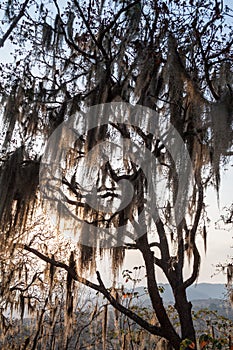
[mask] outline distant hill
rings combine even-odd
[[[219,312],[217,314],[224,316],[233,320],[233,309],[227,297],[227,293],[226,286],[222,284],[201,283],[189,287],[187,290],[188,300],[192,302],[193,310],[198,311],[198,310],[207,308],[210,310]],[[174,304],[174,299],[171,291],[171,287],[167,284],[159,284],[159,286],[163,287],[165,292],[161,293],[165,307],[169,304]],[[135,289],[141,296],[139,299],[142,306],[150,307],[151,305],[149,300],[148,295],[145,295],[145,291],[143,287],[140,287]]]
[[[228,299],[226,286],[225,284],[205,283],[198,283],[200,284],[195,284],[187,288],[187,296],[189,301],[202,301],[208,300],[210,304],[212,299],[218,299],[219,301]],[[171,288],[169,284],[165,284],[159,283],[159,287],[163,287],[164,292],[161,292],[161,296],[165,304],[166,303],[173,303],[174,299]],[[133,291],[138,293],[138,297],[147,305],[147,300],[150,304],[148,296],[146,292],[146,288],[142,286],[139,287],[135,287],[137,288]],[[132,292],[131,288],[124,288],[125,292]],[[95,297],[95,291],[89,291],[91,296]]]
[[[226,288],[224,284],[199,283],[201,284],[191,285],[187,290],[187,294],[188,298],[191,302],[193,300],[214,299],[222,299],[226,297]],[[162,293],[162,296],[165,302],[172,302],[174,299],[171,291],[171,287],[167,284],[160,284],[164,289],[164,293]]]
[[[200,283],[200,284],[193,285],[187,288],[187,296],[189,301],[193,302],[193,304],[198,304],[198,302],[204,303],[204,304],[208,305],[212,303],[217,300],[221,303],[224,299],[228,299],[227,296],[227,290],[225,285],[223,284]],[[161,292],[161,296],[165,304],[174,303],[174,299],[171,288],[169,284],[159,284],[159,286],[163,288],[163,292]],[[147,293],[145,293],[146,289],[145,287],[137,287],[134,291],[138,293],[138,297],[142,300],[144,305],[150,304],[150,301],[148,297]],[[127,290],[130,292],[132,290]]]

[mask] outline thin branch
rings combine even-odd
[[[160,243],[159,247],[161,252],[162,260],[164,261],[168,261],[170,258],[169,247],[167,237],[165,230],[164,225],[158,214],[158,211],[157,213],[153,213],[152,216],[154,220],[156,226],[157,232],[159,236]]]
[[[218,57],[225,53],[228,53],[230,49],[233,44],[233,38],[232,40],[228,42],[226,46],[221,50],[220,51],[213,54],[209,56],[209,59],[213,59]]]
[[[122,248],[129,249],[133,249],[137,250],[138,248],[136,244],[132,243],[126,243],[124,247]]]
[[[200,219],[202,210],[203,208],[203,203],[204,197],[203,186],[200,179],[200,175],[196,176],[196,180],[198,188],[198,194],[197,207],[194,220],[194,223],[191,230],[190,235],[190,240],[191,244],[194,244],[195,240],[195,237]]]
[[[140,4],[140,2],[141,1],[137,0],[122,8],[121,8],[117,14],[116,14],[114,18],[105,29],[101,31],[99,41],[103,41],[102,40],[105,34],[109,32],[112,27],[116,24],[117,19],[121,16],[121,14],[128,11],[129,9],[138,4]]]
[[[108,60],[108,56],[107,53],[102,44],[102,42],[98,41],[92,31],[87,19],[86,19],[83,11],[82,10],[81,6],[80,6],[78,1],[76,0],[74,0],[74,3],[78,10],[83,21],[84,22],[87,29],[91,37],[95,44],[99,49],[102,53],[104,57]]]
[[[226,156],[233,156],[233,151],[228,151],[223,154]]]
[[[3,47],[5,42],[11,33],[17,25],[20,20],[24,15],[25,10],[30,0],[26,0],[22,6],[18,15],[15,17],[10,26],[6,32],[0,40],[0,47]]]
[[[191,277],[189,278],[184,282],[182,287],[186,289],[187,288],[193,284],[197,278],[199,273],[200,264],[201,258],[200,260],[200,255],[196,246],[196,244],[194,244],[193,249],[193,255],[194,259],[193,264],[193,271]]]
[[[38,277],[38,273],[35,273],[32,279],[32,280],[27,287],[23,288],[17,286],[17,285],[13,287],[10,288],[10,291],[18,290],[22,292],[24,292],[28,290],[32,285],[37,278]]]
[[[201,54],[203,60],[204,66],[204,70],[206,81],[210,90],[210,91],[215,99],[218,100],[219,100],[219,96],[216,92],[213,86],[212,82],[210,78],[209,71],[210,65],[206,56],[204,49],[202,45],[201,36],[200,32],[195,27],[195,30],[196,38],[200,48]]]

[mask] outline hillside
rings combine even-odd
[[[226,286],[222,284],[201,283],[189,287],[187,290],[188,298],[192,303],[194,311],[198,311],[198,310],[207,308],[211,311],[217,311],[219,315],[224,316],[232,320],[233,320],[233,309],[227,297],[227,293]],[[165,289],[161,295],[165,305],[174,304],[174,299],[171,291],[171,287],[167,284],[161,284],[159,285]],[[141,305],[146,306],[150,306],[150,303],[143,287],[137,288],[137,292],[141,295],[140,299]]]
[[[224,299],[226,296],[226,288],[224,284],[223,284],[222,284],[200,283],[189,287],[187,290],[188,299],[192,301],[194,300],[217,299]],[[162,293],[165,302],[171,302],[174,300],[172,295],[171,288],[168,284],[160,284],[164,289],[164,293]]]

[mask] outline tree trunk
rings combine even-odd
[[[191,302],[188,302],[186,294],[186,290],[183,288],[178,288],[174,290],[175,303],[175,307],[178,313],[180,321],[182,339],[183,339],[187,338],[191,340],[196,344],[195,330],[194,327],[192,318],[192,314],[191,312],[192,306]]]

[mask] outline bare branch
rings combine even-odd
[[[200,255],[196,246],[196,244],[194,244],[193,249],[193,256],[194,260],[193,263],[193,270],[192,274],[183,284],[183,286],[185,289],[192,285],[196,280],[198,276],[199,272],[201,257],[200,259]]]
[[[0,40],[0,47],[3,47],[5,42],[10,35],[11,33],[17,25],[20,20],[24,15],[24,13],[28,4],[30,0],[27,0],[23,3],[18,15],[15,17],[10,26],[6,32]]]
[[[106,298],[111,304],[111,305],[134,321],[139,325],[148,331],[152,334],[165,337],[166,333],[166,328],[165,330],[160,327],[151,324],[146,321],[129,309],[125,307],[116,300],[105,287],[103,282],[98,271],[97,272],[97,277],[99,285],[96,284],[77,274],[77,272],[73,268],[66,264],[62,262],[58,261],[43,254],[37,250],[24,244],[23,248],[28,251],[32,253],[38,257],[42,260],[52,265],[63,269],[67,271],[72,279],[85,285],[103,294]],[[181,341],[177,335],[177,345]]]

